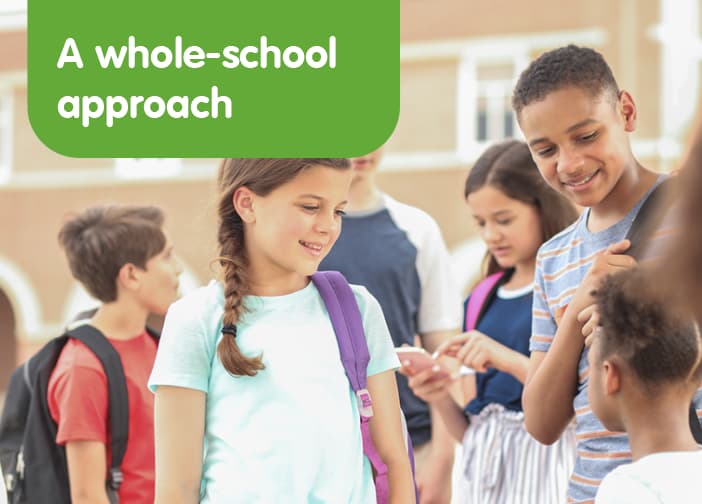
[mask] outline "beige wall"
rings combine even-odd
[[[456,153],[458,137],[456,104],[459,91],[457,76],[461,56],[458,52],[434,57],[428,54],[439,43],[502,37],[526,37],[594,31],[604,35],[597,47],[609,61],[622,88],[631,91],[638,106],[639,122],[634,141],[656,141],[661,135],[661,44],[650,36],[650,29],[660,22],[659,0],[598,0],[568,3],[567,9],[561,0],[494,0],[487,2],[464,0],[401,0],[401,40],[404,47],[425,47],[427,55],[404,59],[401,64],[401,109],[398,125],[386,148],[386,160],[390,166],[379,173],[380,186],[397,199],[422,208],[435,217],[450,248],[476,234],[462,197],[463,185],[472,160]],[[26,83],[16,77],[26,69],[26,38],[23,30],[0,33],[0,90],[4,81],[11,82],[14,104],[13,133],[13,178],[8,185],[0,185],[0,259],[10,262],[27,277],[37,294],[47,338],[61,321],[67,297],[74,285],[55,239],[65,213],[103,202],[150,203],[162,206],[167,214],[167,224],[179,253],[201,282],[213,276],[208,266],[215,252],[214,185],[207,177],[124,182],[114,178],[114,160],[66,158],[50,151],[34,135],[26,114]],[[37,346],[22,333],[22,320],[16,319],[14,336],[19,339],[18,356],[25,356]],[[85,175],[84,183],[44,183],[45,175],[60,173]],[[0,327],[11,327],[10,314],[0,292]],[[185,166],[214,166],[215,160],[184,159]],[[663,162],[655,156],[640,159],[646,166],[657,170]],[[536,45],[527,51],[527,60],[552,47]],[[0,352],[14,352],[5,335],[0,334]],[[5,291],[11,302],[13,293]]]

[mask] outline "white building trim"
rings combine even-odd
[[[41,309],[37,293],[29,280],[19,267],[8,260],[0,256],[0,287],[5,293],[10,301],[16,320],[18,337],[25,337],[29,339],[35,339],[40,336],[40,330],[42,326],[42,318]]]
[[[0,31],[11,31],[15,30],[26,29],[27,23],[27,0],[3,0],[0,3]]]

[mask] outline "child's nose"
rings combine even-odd
[[[558,164],[558,172],[568,175],[579,172],[584,164],[584,157],[574,149],[562,148],[559,153]]]

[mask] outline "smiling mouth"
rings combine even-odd
[[[594,176],[598,174],[600,170],[598,169],[590,175],[582,179],[575,181],[570,181],[564,182],[565,185],[573,187],[578,187],[584,185],[590,181]]]
[[[299,243],[306,248],[315,253],[321,253],[322,249],[323,249],[323,245],[315,243],[308,242],[301,240],[300,239]]]

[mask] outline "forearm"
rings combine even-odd
[[[405,504],[415,502],[415,492],[411,466],[405,452],[405,456],[397,459],[392,459],[385,461],[388,471],[389,503],[394,504]]]
[[[529,368],[529,358],[521,353],[511,349],[506,348],[504,359],[496,366],[499,370],[514,376],[520,383],[524,384],[527,379]]]
[[[442,420],[441,415],[437,407],[430,405],[432,419],[431,458],[431,464],[446,469],[450,472],[455,456],[455,447],[456,439],[452,436],[447,427],[446,423]]]
[[[100,491],[90,492],[87,491],[83,492],[79,491],[77,492],[71,491],[71,502],[74,504],[109,504],[109,500],[105,489]]]
[[[437,423],[442,423],[445,431],[451,438],[459,443],[462,442],[465,431],[468,426],[467,420],[462,410],[455,402],[452,397],[448,396],[438,401],[432,403],[433,432],[435,431]],[[451,449],[451,457],[453,457],[453,452]],[[447,447],[444,444],[444,449]]]
[[[196,504],[200,502],[200,494],[198,486],[186,485],[176,483],[170,484],[167,483],[156,487],[155,504]]]
[[[545,444],[550,444],[556,441],[565,429],[573,416],[572,401],[576,390],[578,377],[577,370],[581,353],[584,345],[580,332],[580,325],[575,318],[576,314],[566,311],[550,348],[539,362],[535,362],[533,355],[525,385],[522,400],[524,411],[526,428],[533,437]]]

